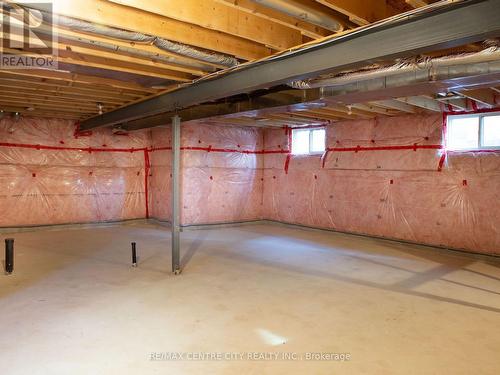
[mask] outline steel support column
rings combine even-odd
[[[171,222],[172,250],[172,272],[175,274],[179,274],[181,270],[180,267],[180,147],[181,139],[180,135],[181,131],[181,121],[180,117],[176,115],[172,119],[172,180],[171,178],[172,184],[171,188],[172,192],[172,218]]]

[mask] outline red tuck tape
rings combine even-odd
[[[447,154],[445,150],[441,156],[439,162],[437,171],[438,170],[440,172],[442,171],[445,161],[447,157]]]
[[[325,166],[325,165],[329,151],[327,148],[321,157],[321,160],[322,168],[326,167]]]
[[[126,148],[95,148],[89,147],[85,148],[79,147],[48,146],[42,145],[24,144],[0,142],[0,147],[24,148],[29,149],[60,151],[99,152],[116,152],[120,153],[127,152],[131,153],[140,152],[144,152],[145,164],[145,203],[146,217],[149,218],[149,200],[148,179],[151,167],[150,163],[149,154],[151,152],[167,150],[172,150],[172,147]],[[289,168],[292,157],[291,148],[292,128],[286,126],[285,131],[288,136],[289,144],[288,150],[283,149],[275,150],[245,150],[235,149],[213,148],[211,144],[207,147],[181,147],[181,150],[231,153],[252,154],[258,155],[269,154],[287,154],[284,167],[286,173],[288,173]],[[393,150],[397,150],[438,149],[443,149],[441,145],[414,145],[408,146],[401,146],[363,147],[359,146],[353,147],[341,147],[327,148],[322,157],[322,167],[324,168],[326,159],[329,152],[351,152],[370,151]],[[79,132],[79,124],[76,125],[75,132],[75,138],[92,135],[92,131],[84,132]],[[440,161],[440,165],[438,170],[441,170],[446,153],[444,153]],[[213,175],[209,177],[213,181]],[[32,177],[36,177],[35,172]],[[92,175],[91,171],[88,175]]]
[[[286,158],[284,168],[285,174],[288,174],[288,171],[290,163],[292,156],[293,155],[289,153]]]
[[[419,145],[415,144],[413,145],[406,145],[384,146],[377,146],[363,147],[359,146],[353,147],[339,147],[329,148],[326,150],[333,152],[350,152],[373,151],[378,151],[401,150],[406,150],[429,149],[441,149],[444,147],[441,145]]]

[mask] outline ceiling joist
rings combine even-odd
[[[53,0],[53,8],[55,13],[94,23],[164,38],[175,42],[182,43],[200,48],[234,56],[246,60],[251,60],[268,56],[272,51],[269,47],[252,41],[217,31],[206,29],[200,26],[189,24],[170,18],[113,3],[105,0]]]
[[[301,35],[299,31],[259,17],[222,4],[213,0],[164,0],[160,1],[150,0],[108,0],[114,3],[141,10],[187,23],[200,26],[206,29],[233,35],[254,42],[268,46],[276,50],[283,50],[298,45],[302,43]]]

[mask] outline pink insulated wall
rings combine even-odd
[[[149,144],[149,132],[138,132],[127,135],[115,135],[109,130],[101,130],[88,134],[75,135],[75,123],[66,120],[46,119],[38,119],[23,117],[17,122],[10,117],[0,120],[0,211],[0,227],[112,221],[145,217],[146,211],[145,159],[144,151]]]
[[[322,156],[292,156],[287,174],[283,167],[285,155],[264,155],[264,217],[273,220],[341,231],[364,234],[486,253],[500,254],[500,212],[498,208],[500,193],[500,154],[489,152],[463,153],[448,153],[446,159],[442,158],[443,115],[412,115],[399,117],[382,117],[372,120],[338,122],[327,127],[327,145],[330,149],[322,161]],[[266,147],[287,143],[288,135],[282,130],[265,130]],[[440,172],[438,166],[444,161]]]
[[[211,125],[200,123],[186,123],[182,125],[181,149],[181,189],[182,193],[181,212],[181,221],[182,225],[246,221],[262,219],[262,191],[263,187],[262,174],[263,156],[262,151],[263,143],[261,130],[249,127],[236,127],[224,125]],[[171,170],[170,129],[158,129],[153,131],[153,146],[157,151],[153,152],[151,158],[151,188],[153,205],[152,216],[167,221],[170,217],[170,174]]]
[[[203,123],[183,123],[182,128],[181,179],[181,221],[183,225],[249,221],[265,219],[479,252],[500,254],[500,211],[498,207],[500,192],[500,154],[496,152],[448,153],[443,157],[442,115],[383,117],[372,120],[338,122],[327,127],[327,153],[322,156],[290,156],[290,129],[265,129]],[[0,218],[0,227],[108,221],[150,217],[169,221],[171,202],[171,135],[169,126],[121,135],[105,129],[88,134],[75,134],[75,125],[66,120],[21,118],[17,123],[7,118],[0,121],[0,208],[4,214]]]

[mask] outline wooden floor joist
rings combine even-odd
[[[18,78],[24,80],[31,80],[43,82],[49,81],[61,86],[84,85],[88,87],[110,89],[127,90],[142,95],[149,93],[157,93],[159,90],[142,86],[133,82],[122,81],[115,79],[94,76],[77,73],[72,73],[64,71],[33,69],[17,69],[13,70],[0,70],[0,77]]]
[[[73,0],[69,2],[65,0],[53,0],[54,11],[59,14],[95,23],[160,37],[173,41],[237,57],[246,60],[251,60],[271,55],[272,49],[264,45],[231,35],[175,20],[170,18],[120,5],[104,0]]]
[[[435,2],[424,0],[376,0],[368,2],[361,0],[290,0],[295,9],[303,8],[304,14],[295,17],[285,10],[268,6],[253,0],[161,0],[53,0],[55,13],[98,25],[166,39],[192,51],[197,49],[206,56],[212,54],[238,59],[242,62],[264,58],[276,51],[292,49],[307,41],[332,36],[333,32],[314,24],[306,17],[307,9],[312,9],[328,18],[337,19],[346,28],[369,24],[400,12]],[[125,110],[130,104],[142,105],[145,100],[172,93],[180,86],[184,89],[194,81],[197,86],[204,85],[198,80],[210,74],[219,74],[228,67],[221,63],[204,61],[201,55],[184,55],[160,49],[150,40],[144,43],[118,39],[94,30],[70,29],[57,24],[54,29],[60,37],[54,46],[60,70],[32,69],[0,69],[0,111],[19,111],[26,115],[50,117],[50,113],[65,118],[93,121],[101,102],[105,119],[114,109]],[[162,106],[167,111],[177,111],[196,119],[205,114],[224,122],[248,126],[295,126],[353,119],[368,119],[377,116],[390,116],[425,111],[438,112],[448,105],[458,110],[471,107],[491,108],[497,105],[500,89],[482,87],[453,91],[458,96],[451,99],[434,97],[438,91],[420,92],[416,94],[404,93],[390,97],[374,98],[363,97],[360,102],[335,100],[330,94],[317,96],[312,103],[301,97],[306,90],[286,90],[276,93],[277,87],[272,87],[273,94],[260,101],[253,97],[253,90],[265,90],[274,85],[268,80],[261,86],[252,86],[257,76],[253,74],[245,88],[245,94],[252,98],[237,105],[233,103],[220,103],[217,97],[198,102],[199,111],[192,106],[179,111],[179,99],[174,107]],[[483,49],[481,43],[468,43],[430,52],[424,56],[442,56],[464,52],[477,52]],[[147,127],[147,118],[143,121],[132,116],[120,123],[130,123],[131,130]],[[335,60],[342,60],[349,56],[371,48],[372,44],[335,55]],[[319,59],[311,59],[299,65],[311,69],[317,66]],[[51,29],[47,23],[39,27],[45,41]],[[165,123],[163,114],[155,115],[153,123]],[[238,108],[244,110],[257,109],[252,113],[239,114],[235,112]],[[289,108],[273,109],[281,103],[292,103]],[[499,0],[477,1],[477,7]],[[491,29],[491,21],[489,16],[483,18],[485,24]],[[3,50],[15,54],[23,53],[18,49]],[[217,89],[226,89],[227,84],[221,84]],[[317,48],[318,44],[310,43],[309,48]],[[433,38],[442,31],[436,28]],[[351,30],[345,30],[341,35],[347,35]],[[190,98],[199,95],[197,89]],[[228,89],[230,99],[235,94]],[[289,83],[276,81],[275,85]],[[411,35],[421,33],[420,28]],[[469,15],[460,18],[465,22]],[[356,36],[366,31],[358,30]]]
[[[164,0],[160,1],[150,0],[109,0],[115,3],[145,11],[186,23],[200,26],[206,29],[232,35],[265,45],[269,46],[276,50],[286,49],[302,43],[301,35],[299,31],[259,17],[250,13],[246,13],[213,0]]]

